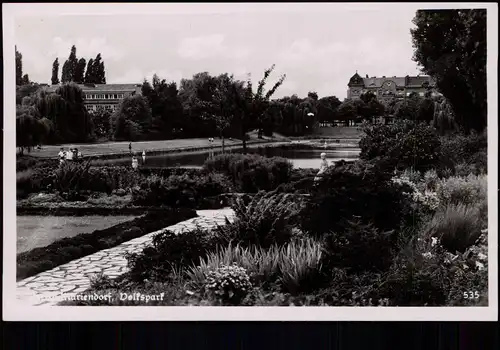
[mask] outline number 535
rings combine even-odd
[[[467,291],[469,292],[464,292],[463,295],[465,299],[479,299],[480,295],[478,291]]]

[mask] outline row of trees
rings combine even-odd
[[[52,66],[52,72],[51,83],[54,85],[61,83],[59,82],[66,83],[73,82],[79,84],[87,83],[104,84],[106,83],[104,63],[100,53],[98,53],[95,59],[89,59],[88,64],[85,58],[77,58],[76,53],[76,46],[73,45],[68,58],[64,63],[62,69],[61,80],[59,80],[59,63],[58,58],[55,59]]]
[[[178,89],[176,82],[168,82],[154,74],[151,82],[145,80],[142,86],[142,94],[129,96],[122,100],[117,110],[113,113],[102,108],[88,114],[85,108],[81,89],[75,84],[63,84],[53,95],[40,88],[34,95],[22,97],[18,109],[18,132],[24,135],[18,138],[19,145],[29,147],[38,143],[84,142],[99,139],[130,140],[153,140],[188,137],[233,137],[245,140],[245,135],[252,130],[258,130],[259,137],[277,132],[287,135],[303,135],[313,132],[319,122],[371,120],[375,116],[387,115],[429,122],[441,121],[435,125],[448,125],[442,114],[450,114],[448,106],[443,105],[440,113],[435,114],[436,106],[443,104],[429,96],[422,98],[416,94],[404,100],[395,100],[385,104],[379,103],[374,94],[368,93],[355,100],[346,99],[342,102],[335,96],[319,97],[317,93],[311,91],[304,99],[294,95],[277,99],[270,99],[286,78],[282,77],[266,91],[266,83],[273,70],[274,66],[267,70],[255,89],[250,78],[246,81],[241,81],[228,74],[213,76],[205,72],[196,74],[190,79],[183,79]]]

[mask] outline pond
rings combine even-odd
[[[320,160],[320,153],[325,152],[329,161],[337,161],[343,159],[347,161],[355,160],[359,158],[360,149],[356,147],[340,147],[334,148],[330,147],[326,150],[321,148],[313,149],[292,149],[284,147],[268,147],[248,148],[246,153],[253,153],[262,155],[268,157],[278,156],[286,158],[290,160],[296,168],[319,168]],[[202,166],[206,159],[210,157],[221,153],[220,149],[211,152],[195,153],[194,152],[179,154],[163,154],[147,156],[145,162],[139,157],[139,166],[152,167],[171,167],[198,168]],[[100,160],[99,164],[118,165],[130,165],[131,161],[127,158],[118,159]],[[226,151],[226,153],[242,153],[242,148],[234,148]]]
[[[17,253],[19,253],[30,250],[34,248],[47,246],[57,240],[67,237],[72,237],[82,233],[90,233],[96,230],[104,229],[134,219],[136,216],[81,216],[77,217],[67,216],[35,216],[30,215],[26,216],[17,216]]]

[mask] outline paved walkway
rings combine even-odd
[[[216,210],[203,210],[197,211],[198,217],[193,218],[123,243],[115,247],[98,252],[73,261],[17,282],[17,300],[26,305],[36,306],[40,305],[49,306],[55,305],[62,300],[60,296],[68,297],[87,290],[90,286],[89,277],[101,273],[111,278],[115,278],[127,272],[127,261],[124,256],[124,252],[139,252],[152,241],[154,235],[167,229],[179,233],[189,231],[199,226],[209,229],[217,225],[224,225],[226,216],[231,221],[234,217],[234,212],[228,208]]]

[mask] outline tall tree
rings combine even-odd
[[[35,100],[35,106],[37,113],[40,117],[49,119],[54,124],[54,138],[51,142],[83,142],[88,141],[92,133],[92,125],[90,117],[83,103],[83,95],[82,91],[77,85],[70,83],[58,87],[55,93],[48,93],[44,90],[39,91]]]
[[[95,79],[93,69],[94,71],[94,61],[91,57],[88,62],[84,78],[84,83],[89,84],[94,83]]]
[[[234,85],[233,91],[238,112],[236,116],[240,126],[243,139],[243,152],[246,153],[246,133],[256,127],[258,128],[259,137],[261,137],[263,132],[263,118],[269,105],[270,99],[276,91],[283,83],[287,75],[282,75],[269,91],[265,92],[265,86],[268,79],[275,67],[274,63],[269,69],[265,70],[263,78],[258,82],[256,92],[253,91],[253,85],[249,77],[241,94]]]
[[[484,130],[487,125],[486,53],[486,9],[460,9],[458,10],[418,10],[413,21],[416,27],[411,30],[413,45],[415,50],[413,59],[423,67],[423,71],[435,79],[438,88],[451,104],[458,125],[466,132],[473,130],[480,131]]]
[[[64,63],[62,68],[61,81],[63,84],[71,82],[72,76],[71,78],[70,68],[70,64],[68,60],[67,59]]]
[[[159,78],[155,73],[152,80],[152,86],[146,79],[143,83],[141,90],[142,94],[148,101],[152,114],[152,133],[151,137],[163,139],[172,137],[180,132],[183,127],[182,120],[183,109],[178,97],[178,91],[176,82],[167,83],[165,79]]]
[[[68,59],[69,63],[69,69],[70,81],[75,82],[76,82],[76,77],[78,65],[78,60],[76,54],[76,47],[74,44],[71,49],[70,55]]]
[[[17,50],[17,46],[15,46],[15,50],[16,68],[16,85],[23,85],[22,82],[23,75],[22,58],[22,54]]]
[[[129,96],[123,99],[120,104],[118,109],[112,114],[110,121],[110,125],[114,135],[115,139],[126,140],[137,140],[142,134],[148,130],[151,124],[151,111],[146,98],[140,95],[132,95],[134,96]]]
[[[74,82],[78,84],[83,84],[84,82],[84,77],[86,64],[86,60],[84,58],[80,58],[78,61],[75,72],[74,77]]]
[[[104,66],[104,62],[102,62],[102,58],[100,53],[98,53],[96,57],[93,61],[92,66],[91,77],[92,75],[91,83],[100,84],[105,84],[106,82]]]
[[[51,84],[54,85],[60,84],[59,83],[59,77],[58,79],[59,71],[59,65],[58,58],[56,58],[53,63],[52,70]]]
[[[341,105],[341,101],[335,96],[328,96],[322,98],[318,100],[318,120],[324,123],[328,122],[332,123],[336,119],[338,107]]]

